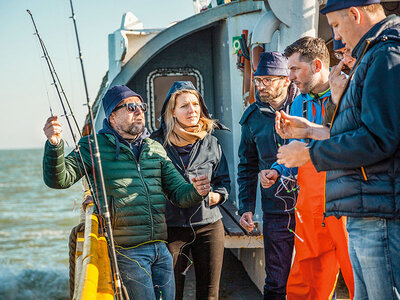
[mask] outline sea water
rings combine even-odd
[[[63,190],[57,190],[49,188],[44,184],[42,173],[42,165],[43,149],[28,150],[0,150],[0,299],[69,299],[69,267],[68,240],[71,229],[79,223],[79,209],[82,197],[82,188],[79,182],[69,189]]]

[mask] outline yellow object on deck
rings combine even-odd
[[[78,235],[75,259],[76,263],[75,272],[75,286],[73,299],[99,299],[110,300],[114,299],[114,292],[112,286],[111,270],[107,247],[107,242],[105,238],[98,233],[98,217],[93,214],[94,209],[93,204],[89,204],[86,208],[85,223],[85,231],[82,239],[82,235]]]

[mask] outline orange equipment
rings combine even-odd
[[[325,172],[318,173],[311,162],[299,168],[298,173],[298,182],[300,189],[297,201],[296,226],[296,233],[303,241],[298,238],[295,239],[295,255],[294,260],[287,284],[287,300],[305,300],[303,299],[321,300],[331,299],[335,289],[340,267],[352,300],[354,293],[354,282],[352,269],[348,251],[348,236],[345,226],[345,222],[343,218],[339,219],[333,216],[324,219],[323,215],[325,204]]]

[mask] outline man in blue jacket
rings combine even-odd
[[[357,58],[356,62],[339,103],[332,125],[329,139],[308,143],[295,142],[283,147],[278,155],[279,161],[289,167],[299,166],[311,160],[317,171],[327,171],[326,184],[326,216],[347,216],[347,228],[349,235],[349,250],[354,272],[355,286],[355,299],[400,299],[400,130],[400,100],[398,92],[400,73],[400,18],[393,15],[386,17],[379,0],[353,0],[349,1],[329,0],[326,6],[321,12],[327,15],[329,24],[333,27],[336,39],[341,39],[352,52],[352,56]]]
[[[297,87],[289,82],[287,60],[283,54],[278,52],[266,52],[261,54],[260,60],[255,74],[255,85],[258,89],[256,102],[251,104],[245,111],[240,121],[242,128],[241,142],[239,148],[238,182],[239,188],[239,212],[242,226],[251,232],[254,228],[253,215],[255,211],[258,174],[261,169],[269,169],[276,159],[277,149],[284,141],[276,133],[274,127],[275,111],[282,110],[289,111],[291,103],[298,93]],[[290,269],[294,242],[293,234],[289,232],[288,228],[294,230],[294,223],[293,210],[289,212],[285,209],[285,202],[282,198],[287,199],[287,208],[293,208],[296,192],[287,193],[285,189],[279,192],[277,190],[280,184],[278,183],[270,189],[261,189],[263,217],[263,228],[266,275],[264,290],[264,299],[285,299],[286,291],[286,284]]]

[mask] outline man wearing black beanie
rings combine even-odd
[[[186,182],[168,158],[162,145],[148,138],[144,115],[147,109],[142,97],[125,86],[116,86],[108,90],[101,102],[106,115],[103,128],[97,135],[102,162],[106,191],[111,212],[118,264],[123,281],[128,291],[130,299],[175,299],[175,291],[172,258],[166,246],[167,230],[165,219],[165,205],[168,200],[180,207],[190,207],[202,201],[202,196],[207,195],[210,189],[209,179],[203,174],[193,179],[193,185]],[[64,158],[64,144],[61,138],[61,125],[57,117],[49,117],[43,130],[47,138],[43,161],[44,182],[50,187],[58,189],[67,189],[82,177],[83,164],[75,159],[74,151]],[[83,137],[78,144],[87,170],[92,170],[92,138]],[[89,178],[93,186],[99,186],[98,176],[94,177],[90,171]],[[99,198],[101,208],[104,204],[104,199]]]

